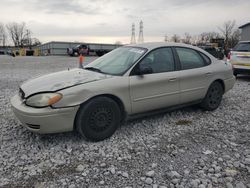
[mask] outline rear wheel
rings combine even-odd
[[[237,76],[237,72],[235,70],[233,73],[236,78]]]
[[[107,97],[100,97],[93,99],[81,106],[77,114],[76,121],[76,127],[78,132],[84,137],[92,141],[100,141],[105,139],[111,136],[115,132],[118,127],[120,123],[121,115],[120,109],[116,102],[111,99]]]
[[[209,88],[206,95],[201,104],[201,106],[203,109],[211,111],[217,109],[219,106],[221,102],[223,94],[223,88],[222,84],[217,81],[213,83],[212,83]]]

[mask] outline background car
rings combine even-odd
[[[88,55],[89,54],[89,50],[87,45],[83,44],[80,44],[72,48],[67,48],[67,54],[71,56],[76,56],[80,55],[80,52],[84,54],[84,55]]]
[[[198,46],[203,49],[212,55],[216,58],[221,60],[224,59],[224,54],[222,48],[218,48],[211,46]]]
[[[71,56],[78,56],[81,52],[84,55],[94,55],[101,56],[121,46],[120,44],[103,44],[93,43],[89,43],[87,44],[80,44],[72,48],[67,48],[67,54]]]
[[[237,76],[237,74],[250,74],[250,41],[242,41],[244,42],[239,42],[232,50],[228,55],[228,61],[233,65],[234,75]]]
[[[4,50],[0,50],[0,55],[4,55],[5,53],[5,51]]]
[[[75,69],[63,71],[39,77],[24,83],[20,86],[19,94],[12,98],[11,103],[15,114],[25,127],[34,132],[41,133],[52,133],[76,130],[84,137],[91,140],[96,141],[102,140],[111,136],[115,131],[122,121],[132,117],[137,117],[143,114],[149,114],[153,112],[178,108],[189,105],[198,104],[205,110],[215,110],[220,105],[223,94],[233,87],[235,80],[233,74],[232,67],[229,63],[218,60],[202,49],[189,45],[174,43],[143,43],[145,44],[130,45],[119,48],[97,59],[82,69]]]

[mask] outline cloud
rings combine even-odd
[[[130,38],[131,30],[131,24],[135,22],[136,35],[138,35],[139,29],[139,21],[143,19],[144,25],[144,34],[145,40],[152,39],[163,38],[166,33],[169,37],[174,34],[182,35],[186,32],[193,34],[198,34],[202,32],[214,31],[218,31],[218,27],[228,20],[236,20],[238,26],[250,21],[250,16],[249,11],[250,7],[249,0],[219,0],[192,0],[188,1],[184,0],[125,0],[40,0],[1,0],[1,22],[5,23],[12,22],[21,22],[25,21],[33,33],[37,38],[41,37],[44,41],[49,40],[54,37],[62,40],[66,39],[79,40],[88,37],[92,39],[95,37],[112,38],[120,37],[125,40]]]
[[[38,0],[34,0],[36,1],[30,1],[28,2],[32,4],[32,8],[35,10],[41,10],[47,12],[45,13],[54,14],[67,14],[71,13],[80,14],[87,14],[85,15],[94,14],[99,14],[101,9],[88,1],[84,1],[70,0],[46,0],[42,0],[44,1]]]

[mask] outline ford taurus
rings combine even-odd
[[[181,107],[193,104],[199,104],[205,110],[215,110],[220,105],[223,94],[232,88],[235,82],[231,64],[223,61],[218,60],[202,49],[188,45],[176,43],[143,43],[145,44],[129,45],[121,47],[97,59],[86,66],[82,69],[78,68],[49,74],[24,82],[19,89],[19,93],[11,99],[12,108],[14,113],[24,126],[31,131],[39,133],[55,133],[76,130],[85,138],[94,141],[99,141],[109,137],[113,134],[122,121],[140,114],[158,111],[161,109],[168,109]]]

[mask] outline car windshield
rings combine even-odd
[[[146,51],[147,50],[143,48],[133,47],[120,47],[97,59],[86,66],[83,68],[93,71],[114,75],[123,75]]]
[[[250,42],[246,42],[244,43],[240,43],[235,46],[233,50],[235,51],[250,52]]]

